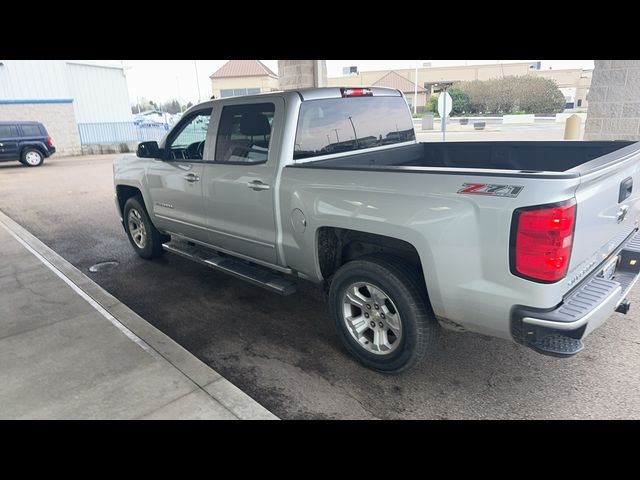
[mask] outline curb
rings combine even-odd
[[[200,388],[240,419],[263,420],[279,419],[257,402],[177,343],[134,312],[51,249],[0,210],[0,221],[13,236],[44,259],[57,270],[58,276],[65,277],[94,302],[112,317],[112,323],[137,343],[141,343],[175,367]]]

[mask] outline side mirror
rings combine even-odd
[[[136,155],[141,158],[161,158],[161,150],[158,145],[157,141],[145,141],[147,142],[142,142],[138,144]]]

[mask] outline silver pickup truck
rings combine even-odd
[[[584,338],[615,312],[628,312],[627,294],[637,280],[640,269],[639,201],[640,143],[616,141],[417,143],[409,109],[400,91],[380,88],[325,88],[254,95],[209,101],[192,107],[160,142],[141,142],[135,155],[120,156],[114,163],[115,199],[121,221],[135,251],[145,259],[170,251],[286,296],[295,291],[297,277],[325,286],[331,315],[345,348],[365,365],[382,372],[397,372],[412,366],[433,346],[440,326],[510,339],[548,355],[571,356],[582,350]]]

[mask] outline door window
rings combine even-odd
[[[263,163],[267,161],[275,107],[274,103],[260,103],[258,104],[251,104],[227,106],[223,108],[216,141],[215,162],[228,163]]]
[[[15,126],[11,125],[0,125],[0,138],[13,138],[18,137],[17,129]]]
[[[211,115],[212,109],[210,108],[190,115],[183,123],[179,125],[169,138],[165,147],[169,160],[202,160],[206,138],[206,135]]]

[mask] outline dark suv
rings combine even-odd
[[[19,161],[29,167],[34,167],[42,165],[44,158],[48,157],[54,153],[56,149],[53,144],[53,140],[43,125],[38,122],[17,121],[13,122],[0,122],[0,162],[9,161]]]

